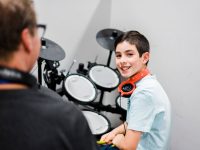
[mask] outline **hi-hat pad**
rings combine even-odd
[[[96,36],[96,39],[99,44],[104,48],[112,51],[114,50],[114,44],[116,39],[122,34],[123,34],[123,32],[119,30],[115,29],[104,29],[100,31],[99,31]]]
[[[40,58],[47,60],[55,61],[59,61],[64,59],[65,57],[65,53],[64,51],[59,45],[52,41],[48,39],[44,38],[42,38],[41,41],[41,46],[42,44],[40,52]]]

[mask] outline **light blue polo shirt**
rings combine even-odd
[[[136,83],[136,88],[132,95],[131,96],[128,101],[127,116],[126,120],[128,124],[128,129],[139,131],[143,132],[141,139],[138,145],[137,150],[167,150],[170,132],[171,122],[171,106],[168,97],[162,87],[156,79],[155,76],[148,75]]]

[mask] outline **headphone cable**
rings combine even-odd
[[[126,128],[125,121],[123,121],[124,131],[124,137],[126,134]],[[121,97],[122,97],[120,93],[120,107],[122,108],[122,101],[121,103],[122,98]]]

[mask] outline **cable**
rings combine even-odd
[[[125,121],[123,121],[124,131],[124,137],[126,134],[126,130]],[[121,93],[120,96],[120,106],[122,109],[121,99],[122,101],[121,97]]]

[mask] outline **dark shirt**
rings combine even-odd
[[[0,90],[0,150],[96,150],[97,148],[95,138],[92,134],[90,130],[87,122],[81,111],[77,107],[72,104],[68,102],[64,102],[61,97],[55,94],[55,95],[49,90],[43,90],[36,88],[21,90]]]

